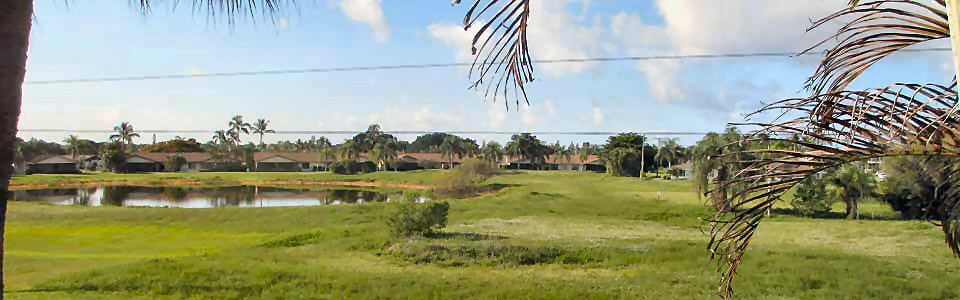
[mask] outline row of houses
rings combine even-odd
[[[321,154],[309,152],[258,152],[253,154],[250,167],[243,159],[228,157],[219,157],[206,153],[133,153],[128,156],[125,169],[130,172],[159,172],[163,171],[182,172],[226,171],[298,171],[302,172],[319,171],[327,171],[333,160],[321,159]],[[553,156],[547,157],[544,164],[534,164],[525,159],[507,157],[500,163],[501,167],[511,169],[574,170],[606,172],[605,162],[594,154],[582,160],[578,157],[567,157]],[[82,169],[99,169],[104,166],[99,157],[94,155],[82,155],[75,157],[67,155],[50,155],[39,157],[26,165],[26,174],[55,173],[78,173]],[[459,165],[463,159],[458,157],[448,158],[439,153],[400,153],[395,161],[385,168],[405,171],[423,169],[444,169]],[[185,164],[178,170],[166,170],[165,162],[174,156],[181,156]],[[367,155],[361,154],[359,160],[366,160]]]

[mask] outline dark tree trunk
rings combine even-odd
[[[846,211],[847,213],[846,218],[851,220],[855,219],[859,219],[859,212],[858,203],[859,202],[854,199],[848,199],[844,202],[846,202]]]
[[[22,86],[24,78],[33,8],[33,0],[9,0],[0,5],[0,291],[3,291],[3,256],[7,203],[9,195],[8,188],[13,169],[16,136],[22,96]],[[0,300],[4,295],[0,293]]]

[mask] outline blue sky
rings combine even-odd
[[[358,130],[377,122],[387,130],[606,131],[717,131],[763,102],[801,95],[803,80],[814,71],[816,58],[806,57],[536,65],[537,81],[529,86],[531,105],[505,110],[502,102],[492,103],[466,87],[471,83],[464,68],[429,69],[44,85],[25,85],[20,128],[109,129],[124,120],[141,129],[223,129],[232,115],[239,114],[250,120],[267,117],[276,130]],[[430,63],[444,63],[468,60],[469,34],[458,27],[466,7],[451,7],[448,0],[304,0],[271,19],[241,20],[233,27],[182,5],[175,10],[162,0],[147,17],[120,1],[37,1],[27,72],[27,81],[80,78]],[[534,0],[529,37],[534,59],[799,51],[831,33],[829,29],[804,33],[810,22],[842,7],[847,0],[776,1],[772,0],[703,1],[699,0]],[[865,75],[856,87],[880,87],[900,81],[945,83],[953,71],[947,53],[915,53],[896,56]],[[547,141],[601,142],[604,137],[542,136]],[[65,133],[21,133],[22,137],[61,141]],[[273,135],[266,140],[309,138],[295,135]],[[179,134],[207,141],[211,134]],[[482,140],[505,140],[506,136],[474,136]],[[103,140],[107,134],[85,134],[80,137]],[[344,136],[329,136],[336,142]],[[936,43],[920,47],[942,47]],[[174,135],[157,135],[162,140]],[[697,138],[683,138],[685,144]]]

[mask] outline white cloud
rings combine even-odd
[[[611,36],[626,53],[633,56],[692,54],[715,54],[730,53],[799,51],[832,33],[829,28],[810,33],[805,32],[811,20],[825,16],[843,7],[844,3],[824,0],[796,1],[737,0],[723,1],[675,0],[657,0],[656,7],[663,20],[663,25],[652,25],[637,14],[619,13],[610,19]],[[765,83],[755,83],[754,73],[737,71],[738,62],[694,60],[682,61],[674,60],[643,61],[636,64],[636,69],[645,75],[648,89],[652,97],[661,102],[682,102],[702,108],[730,111],[740,102],[770,100],[761,97],[773,97],[779,87]]]
[[[545,111],[548,116],[553,116],[556,114],[557,110],[552,100],[545,100],[543,101],[544,109]]]
[[[602,109],[603,108],[601,108],[597,106],[593,106],[592,109],[592,121],[594,125],[595,126],[600,127],[604,125],[605,121],[605,115]]]
[[[432,24],[427,27],[427,29],[431,37],[439,41],[444,45],[448,47],[456,50],[456,57],[458,62],[472,61],[471,46],[472,39],[479,27],[480,26],[474,26],[468,30],[470,31],[464,30],[462,26],[453,24]]]
[[[367,23],[373,30],[377,41],[382,42],[386,42],[390,36],[390,30],[385,17],[383,13],[380,0],[341,0],[339,5],[341,10],[351,19],[358,22]]]
[[[588,26],[571,13],[571,4],[576,1],[570,0],[532,0],[531,6],[537,9],[532,9],[528,25],[528,42],[536,47],[531,47],[531,55],[536,59],[546,60],[555,59],[579,59],[593,57],[598,55],[602,52],[601,42],[604,31],[603,24],[599,23]],[[576,63],[574,64],[551,64],[539,65],[538,69],[551,76],[555,77],[582,72],[594,68],[598,63]],[[581,1],[578,9],[585,12],[589,7],[589,1]]]
[[[487,116],[487,124],[490,129],[499,129],[507,119],[507,108],[504,106],[492,101],[490,101],[488,105]]]
[[[579,0],[532,0],[531,6],[537,7],[531,11],[528,26],[528,41],[531,46],[531,54],[534,59],[544,60],[594,57],[602,53],[602,39],[604,32],[604,27],[602,23],[598,22],[589,26],[571,13],[571,8],[577,8],[585,12],[591,1]],[[458,61],[472,61],[471,44],[473,38],[480,26],[472,26],[469,31],[464,31],[462,26],[448,23],[428,25],[427,29],[431,36],[448,47],[455,49]],[[582,72],[594,68],[597,63],[570,63],[537,65],[538,74],[545,74],[555,77]],[[580,7],[574,7],[570,5],[576,2],[580,2]]]
[[[279,29],[280,30],[285,30],[289,28],[289,19],[286,17],[280,17],[275,23],[275,28]]]
[[[528,129],[533,127],[539,123],[540,119],[536,112],[534,110],[532,105],[520,105],[519,110],[521,114],[521,120],[524,126],[526,126]]]

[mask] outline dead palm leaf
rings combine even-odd
[[[782,194],[803,180],[818,173],[847,163],[880,157],[904,155],[929,155],[960,156],[960,116],[952,113],[952,108],[958,104],[955,81],[952,86],[908,84],[898,84],[882,89],[832,92],[807,98],[789,99],[767,105],[752,115],[770,112],[779,112],[781,116],[771,123],[743,123],[734,125],[757,128],[742,142],[749,143],[760,139],[773,140],[801,146],[809,151],[774,149],[747,150],[725,154],[752,158],[741,161],[746,167],[723,182],[718,182],[718,189],[738,184],[745,189],[726,196],[724,208],[720,210],[711,222],[712,239],[709,244],[712,258],[719,260],[722,274],[720,289],[725,298],[732,298],[732,280],[754,233],[760,221]],[[946,241],[955,255],[960,256],[960,187],[943,194],[938,200],[941,219],[936,222],[945,231]],[[811,137],[812,142],[785,138],[792,135]],[[828,107],[827,114],[814,114],[817,108]],[[950,176],[950,180],[960,180],[958,176]]]
[[[524,85],[533,81],[533,66],[527,42],[527,28],[530,11],[530,0],[475,0],[464,18],[464,29],[468,30],[476,24],[481,26],[473,37],[472,44],[472,53],[475,57],[471,65],[470,78],[477,78],[470,88],[478,88],[486,83],[484,98],[492,96],[494,102],[501,92],[505,103],[509,109],[509,98],[512,91],[515,102],[519,107],[521,97],[529,106],[529,102]],[[459,4],[461,0],[454,0],[454,4]]]
[[[814,22],[809,31],[836,21],[848,22],[831,36],[802,52],[807,53],[828,43],[837,43],[826,51],[823,59],[814,74],[807,80],[807,88],[815,95],[827,95],[844,90],[858,77],[877,62],[902,49],[928,41],[950,37],[945,0],[935,0],[933,5],[924,4],[919,1],[903,0],[876,0],[874,1],[851,1],[849,8],[840,11]],[[830,114],[829,107],[823,106],[814,109],[814,114]]]

